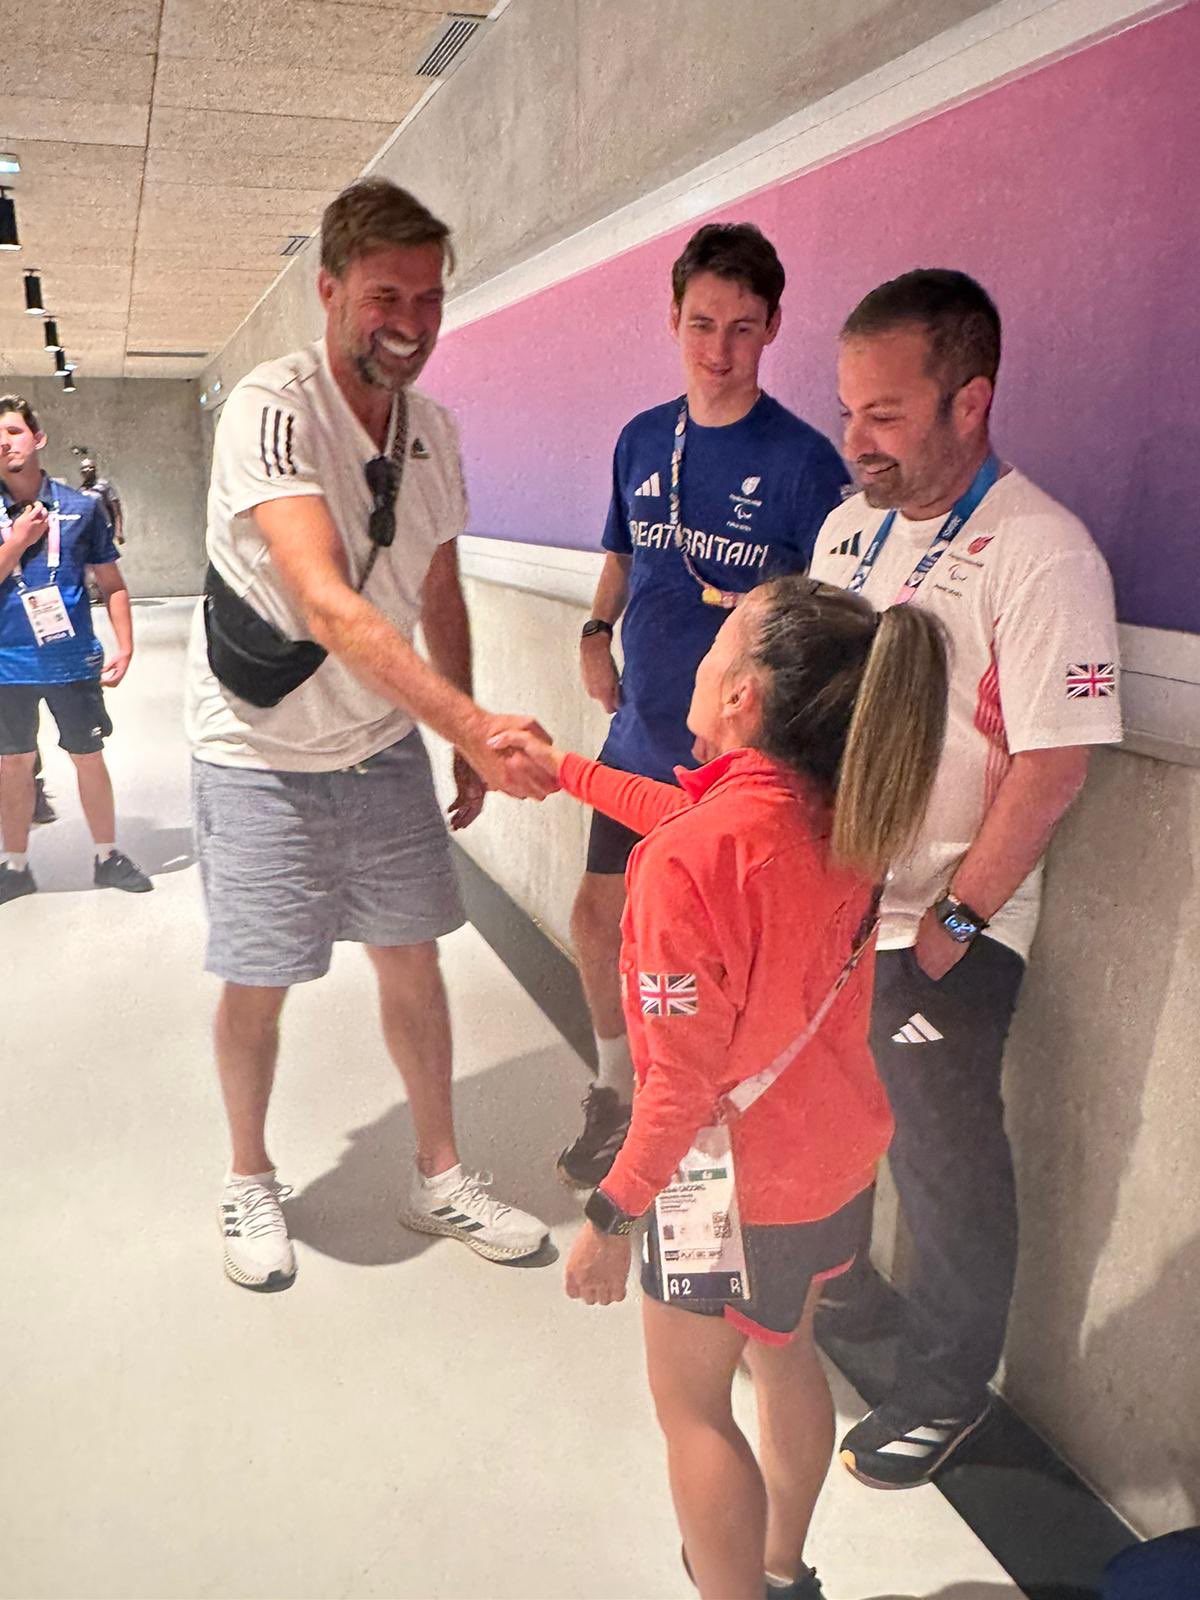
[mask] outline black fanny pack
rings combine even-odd
[[[204,616],[209,666],[221,685],[257,708],[272,708],[308,680],[327,658],[327,650],[312,640],[291,640],[234,591],[210,561],[205,579]],[[361,593],[373,569],[380,550],[390,547],[395,537],[395,509],[407,449],[408,415],[406,398],[402,392],[396,396],[389,431],[391,435],[390,451],[367,462],[365,471],[373,502],[368,528],[371,552],[355,591]]]
[[[291,640],[235,593],[210,561],[205,579],[204,612],[208,661],[217,680],[232,693],[259,708],[271,708],[310,678],[327,658],[327,651],[316,642]]]

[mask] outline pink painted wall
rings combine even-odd
[[[916,265],[952,265],[976,275],[995,297],[1006,321],[995,431],[1001,450],[1087,521],[1112,564],[1123,621],[1200,632],[1196,486],[1200,465],[1200,4],[1193,3],[714,215],[756,221],[776,243],[788,272],[783,331],[764,368],[768,390],[836,439],[835,337],[844,314],[874,284]],[[666,329],[670,267],[693,223],[446,336],[427,382],[461,418],[476,533],[594,549],[606,511],[612,445],[630,415],[679,391],[678,355]]]

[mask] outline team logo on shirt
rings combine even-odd
[[[661,483],[660,474],[656,471],[649,476],[635,491],[635,497],[641,496],[646,497],[661,497]]]
[[[968,553],[972,555],[978,555],[991,543],[994,536],[981,536],[971,541],[968,547]]]
[[[1075,664],[1068,667],[1066,674],[1066,698],[1093,698],[1110,696],[1115,692],[1117,679],[1115,663],[1098,663],[1094,664]]]
[[[415,460],[426,460],[430,459],[430,453],[428,448],[420,437],[418,436],[414,438],[411,450],[411,457]]]
[[[648,1016],[695,1016],[698,1012],[698,988],[695,974],[660,974],[639,972],[639,992],[642,1014]]]
[[[742,493],[746,496],[752,496],[758,488],[762,479],[758,476],[751,476],[744,479],[742,483]]]

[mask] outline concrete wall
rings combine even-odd
[[[476,48],[393,144],[375,170],[410,188],[454,227],[458,266],[454,291],[467,290],[729,146],[859,77],[959,21],[986,10],[991,0],[842,0],[834,7],[798,0],[639,0],[514,0]],[[320,330],[315,294],[316,249],[310,244],[206,371],[229,385],[258,362],[301,344]]]
[[[118,487],[125,511],[127,543],[122,552],[122,571],[134,597],[198,594],[203,576],[206,481],[203,468],[197,385],[187,380],[125,379],[86,379],[73,394],[63,394],[59,381],[50,377],[5,377],[2,381],[10,390],[24,395],[34,407],[50,441],[44,458],[51,475],[73,484],[79,483],[78,459],[71,454],[71,444],[84,443],[95,453],[104,474]]]

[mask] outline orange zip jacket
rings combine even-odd
[[[602,1188],[626,1214],[641,1215],[668,1182],[699,1129],[715,1120],[719,1096],[772,1061],[802,1030],[840,972],[869,905],[872,887],[858,876],[828,865],[829,810],[811,788],[782,764],[754,749],[738,749],[696,770],[677,769],[678,788],[569,755],[559,775],[568,792],[645,836],[629,860],[621,962],[623,1001],[638,1084],[629,1134]],[[779,1080],[732,1125],[741,1219],[750,1224],[796,1224],[830,1216],[870,1184],[891,1137],[893,1121],[867,1042],[875,952],[866,954],[817,1034]]]

